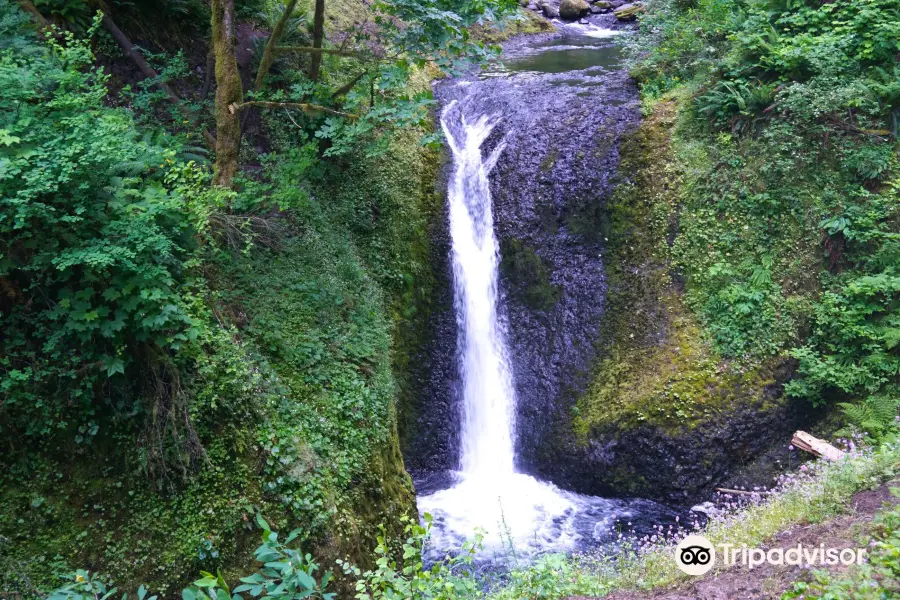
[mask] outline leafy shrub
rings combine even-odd
[[[863,193],[860,202],[849,205],[843,214],[823,220],[820,224],[827,236],[841,240],[844,255],[842,261],[855,267],[834,275],[824,274],[825,291],[814,310],[813,330],[808,343],[791,352],[799,361],[799,378],[786,387],[788,393],[820,402],[832,391],[853,398],[883,395],[900,397],[900,274],[896,271],[900,263],[900,233],[896,233],[897,195],[900,183],[892,180],[884,193],[878,195]]]
[[[423,553],[430,535],[431,516],[426,514],[424,526],[404,517],[406,540],[395,550],[382,534],[376,549],[376,568],[364,572],[344,559],[336,561],[346,575],[356,579],[356,598],[360,600],[378,600],[416,598],[423,600],[461,600],[481,596],[480,584],[475,577],[473,562],[481,538],[478,534],[473,542],[465,544],[457,556],[436,563],[430,568],[424,568]],[[255,561],[261,565],[256,572],[240,578],[241,584],[231,588],[222,575],[205,572],[180,594],[183,600],[243,600],[247,597],[274,600],[296,600],[307,598],[322,600],[333,600],[337,593],[328,591],[333,575],[327,571],[318,579],[319,566],[311,555],[289,545],[301,537],[301,530],[295,529],[282,542],[262,515],[256,514],[256,521],[262,532],[262,543],[254,552]],[[66,578],[71,580],[50,593],[49,600],[106,600],[115,596],[117,591],[104,577],[81,569]],[[142,585],[138,591],[138,600],[145,600],[148,591]],[[146,600],[157,600],[155,596],[150,596]],[[120,599],[126,600],[126,593]]]
[[[420,598],[424,600],[460,600],[477,597],[481,587],[475,576],[474,557],[480,545],[481,535],[476,533],[474,541],[466,543],[457,555],[435,563],[429,568],[425,568],[423,556],[431,525],[431,516],[426,513],[424,526],[404,517],[406,538],[397,551],[393,552],[383,533],[379,538],[379,543],[375,550],[376,558],[376,568],[365,571],[339,560],[346,574],[356,579],[356,599],[361,600],[388,600],[396,598]]]
[[[51,39],[46,50],[22,53],[9,49],[0,53],[0,83],[5,90],[0,102],[0,228],[4,257],[0,262],[4,337],[0,343],[0,386],[5,426],[19,428],[32,435],[42,435],[94,418],[116,388],[132,398],[116,409],[126,414],[143,410],[136,397],[147,391],[133,388],[133,383],[146,380],[150,365],[170,363],[174,354],[192,343],[198,331],[176,288],[186,277],[184,263],[195,244],[195,199],[184,196],[183,171],[174,170],[175,150],[141,137],[126,112],[104,107],[106,75],[94,67],[89,43],[67,34],[64,43]],[[4,0],[0,15],[14,9]]]

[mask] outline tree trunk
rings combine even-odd
[[[210,46],[207,54],[206,69],[204,76],[204,80],[200,95],[201,100],[206,100],[211,87],[211,84],[215,69],[215,55],[212,47]]]
[[[235,20],[233,0],[211,0],[211,21],[213,49],[215,54],[216,96],[216,159],[214,177],[214,184],[230,188],[238,166],[238,151],[240,135],[239,116],[228,109],[231,104],[240,104],[244,96],[235,51]]]
[[[315,0],[314,26],[313,29],[313,48],[319,49],[323,47],[324,35],[325,0]],[[322,53],[313,53],[311,56],[310,78],[313,82],[318,81],[322,57]]]
[[[158,74],[146,61],[143,55],[135,49],[131,41],[118,27],[108,14],[103,13],[103,25],[116,41],[126,56],[130,58],[146,78],[150,79],[154,79],[158,78]],[[159,88],[166,94],[169,101],[178,104],[179,98],[167,84],[161,81],[157,81],[155,85]]]
[[[268,40],[263,53],[257,73],[254,85],[254,90],[259,91],[262,86],[274,60],[275,56],[274,48],[283,35],[286,26],[297,4],[297,0],[289,0],[282,15],[276,24]]]
[[[50,25],[47,20],[34,5],[30,0],[19,0],[19,4],[22,9],[32,15],[40,29],[47,29]]]

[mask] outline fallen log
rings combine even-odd
[[[835,461],[839,460],[844,456],[844,452],[825,441],[815,437],[803,431],[798,430],[794,434],[792,441],[793,446],[805,451],[824,458],[831,461]]]
[[[724,494],[741,495],[753,496],[756,495],[768,495],[773,492],[767,491],[752,491],[740,490],[725,488],[716,488],[716,491]]]

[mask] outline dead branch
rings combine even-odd
[[[321,55],[325,54],[364,59],[368,57],[365,54],[353,51],[327,48],[318,48],[310,46],[279,46],[274,48],[275,54],[300,53],[306,53],[316,55]]]
[[[288,108],[297,109],[309,113],[317,113],[322,112],[353,119],[359,118],[359,115],[339,111],[318,105],[305,103],[276,102],[253,101],[229,104],[229,111],[233,114],[250,107],[256,107],[273,109],[282,108]]]

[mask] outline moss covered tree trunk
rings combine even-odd
[[[211,0],[211,21],[213,49],[215,57],[215,71],[217,88],[215,108],[216,114],[216,157],[214,183],[221,186],[230,187],[238,165],[238,150],[240,138],[240,125],[238,113],[230,109],[231,104],[241,104],[243,97],[243,90],[235,53],[235,17],[233,0]]]
[[[283,13],[273,29],[265,48],[261,59],[254,86],[255,91],[261,90],[275,57],[275,48],[278,42],[283,36],[286,26],[294,11],[298,0],[288,0]]]
[[[313,32],[313,48],[322,48],[324,40],[325,0],[315,0],[315,6]],[[311,55],[311,64],[309,76],[312,81],[318,81],[322,57],[322,53],[316,52]]]

